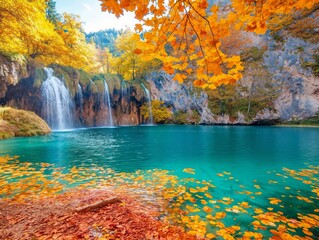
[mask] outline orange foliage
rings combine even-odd
[[[287,178],[293,178],[302,184],[301,189],[308,189],[306,197],[300,194],[293,182],[285,195],[297,199],[291,207],[290,201],[286,201],[283,195],[273,197],[266,193],[272,207],[268,204],[256,207],[255,201],[242,201],[242,197],[219,195],[220,189],[215,190],[211,180],[198,180],[188,176],[196,176],[194,169],[186,168],[182,171],[187,173],[187,178],[180,178],[165,170],[138,170],[134,173],[124,173],[116,172],[109,168],[105,168],[93,165],[89,167],[56,168],[53,164],[21,162],[16,158],[0,157],[1,166],[0,171],[0,217],[0,239],[89,239],[95,237],[107,239],[192,239],[208,238],[239,239],[311,239],[316,235],[319,224],[318,208],[319,178],[319,166],[310,166],[305,169],[297,170],[283,169],[283,174],[278,174],[278,183],[285,187],[288,183]],[[112,196],[118,196],[122,201],[102,207],[96,210],[78,213],[73,210],[107,199]],[[231,173],[225,171],[217,177],[229,184]],[[232,186],[237,190],[250,187],[234,181]],[[301,207],[308,210],[291,215],[291,209],[300,209]],[[235,194],[242,194],[248,197],[254,193],[247,191],[239,192]],[[240,217],[248,220],[238,227]],[[163,216],[163,221],[155,220],[158,216]],[[265,200],[265,195],[258,197]],[[178,228],[171,225],[176,225],[182,228]]]
[[[155,1],[145,0],[141,1],[137,0],[99,0],[103,11],[107,11],[114,14],[119,17],[126,11],[135,12],[135,17],[142,22],[137,24],[135,30],[142,31],[144,27],[149,30],[144,36],[146,41],[157,55],[156,57],[164,62],[164,70],[170,74],[175,73],[179,74],[187,69],[194,69],[192,76],[195,85],[200,87],[213,89],[222,84],[227,84],[235,82],[242,77],[241,73],[243,68],[240,57],[228,57],[221,49],[221,39],[230,35],[230,26],[259,34],[264,34],[267,29],[267,20],[276,14],[288,14],[296,10],[304,8],[311,8],[318,0],[296,0],[283,2],[280,0],[258,0],[254,1],[246,0],[233,0],[228,10],[220,9],[216,4],[210,7],[207,0],[170,0],[166,1],[162,0]],[[186,78],[181,75],[177,75],[176,80],[182,83]]]
[[[92,239],[97,236],[100,239],[158,239],[158,235],[163,239],[186,239],[191,240],[200,239],[186,233],[181,229],[155,219],[157,215],[152,209],[141,203],[135,198],[131,198],[122,194],[116,193],[124,203],[118,203],[110,204],[98,210],[76,213],[75,209],[80,206],[104,200],[113,195],[114,197],[114,192],[106,190],[78,190],[48,198],[28,201],[27,203],[19,203],[11,201],[0,201],[0,214],[2,218],[7,220],[0,223],[0,239]]]

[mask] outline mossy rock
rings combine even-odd
[[[292,125],[309,126],[319,126],[319,113],[316,114],[316,115],[303,119],[297,119],[284,122],[283,122],[280,124],[287,125]]]
[[[45,71],[44,72],[43,68],[36,68],[34,74],[34,84],[33,86],[37,88],[40,88],[42,84],[46,79],[47,77]]]
[[[24,136],[33,136],[49,134],[51,130],[45,121],[39,117],[39,116],[32,112],[23,110],[19,110],[7,107],[2,107],[4,108],[0,108],[0,139],[4,139],[13,137]]]
[[[199,124],[200,119],[200,115],[197,110],[193,109],[194,110],[184,111],[180,110],[176,112],[174,112],[173,117],[173,123],[178,124]]]

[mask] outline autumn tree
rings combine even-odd
[[[113,73],[115,72],[113,68],[112,69],[111,64],[115,61],[113,56],[110,52],[108,48],[104,48],[106,49],[98,49],[98,57],[99,71],[103,73],[104,74],[108,74]]]
[[[62,39],[58,36],[54,30],[54,26],[47,19],[45,14],[46,6],[45,1],[26,1],[20,0],[14,1],[0,0],[0,51],[6,55],[21,54],[34,58],[41,55],[45,55],[48,49],[57,47],[63,45]]]
[[[86,43],[79,19],[71,15],[66,14],[59,20],[52,4],[53,1],[39,0],[30,1],[20,0],[0,0],[0,53],[8,56],[21,55],[25,56],[43,64],[48,65],[54,63],[77,68],[82,68],[85,70],[90,71],[94,69],[95,57],[95,47]]]
[[[294,11],[306,8],[311,8],[318,0],[296,0],[283,2],[280,0],[258,0],[254,1],[246,0],[233,0],[227,9],[221,10],[216,4],[210,5],[207,0],[170,0],[166,1],[162,0],[143,1],[133,0],[100,0],[102,11],[108,11],[119,17],[126,11],[135,12],[135,17],[142,23],[136,24],[136,30],[141,32],[144,28],[149,29],[145,36],[147,43],[153,47],[144,51],[148,53],[153,52],[157,52],[157,57],[163,61],[163,69],[167,72],[171,74],[175,73],[175,79],[182,83],[189,75],[193,75],[195,86],[207,87],[213,89],[220,85],[233,83],[242,77],[243,66],[239,56],[228,57],[221,49],[221,38],[230,34],[230,25],[235,28],[260,34],[264,34],[267,29],[267,20],[277,14],[288,14]]]
[[[164,102],[159,100],[152,100],[151,103],[151,108],[153,116],[153,121],[154,119],[155,123],[164,123],[172,119],[172,113],[165,105],[164,107]],[[142,116],[146,119],[149,119],[150,117],[150,112],[148,104],[146,104],[141,107],[141,112]]]
[[[127,30],[116,39],[115,43],[116,49],[120,56],[114,58],[114,59],[111,63],[111,67],[126,80],[142,80],[149,71],[158,66],[158,62],[153,58],[153,54],[146,53],[141,49],[147,49],[147,45],[141,38],[139,34]]]
[[[97,50],[94,44],[88,43],[86,41],[84,33],[82,28],[82,24],[79,17],[75,15],[71,14],[64,13],[62,21],[57,23],[56,31],[62,39],[64,43],[66,50],[65,54],[60,54],[59,58],[62,65],[68,65],[77,68],[81,68],[87,71],[96,71],[98,67],[96,63],[97,61]]]
[[[274,102],[277,97],[280,84],[275,79],[266,67],[262,66],[263,57],[265,50],[261,48],[253,47],[241,53],[241,57],[243,61],[245,69],[243,73],[244,77],[234,84],[222,85],[213,90],[206,90],[209,98],[209,106],[212,112],[219,115],[227,114],[232,118],[237,118],[238,112],[244,113],[248,120],[255,117],[257,113],[266,108],[271,109],[274,107]]]

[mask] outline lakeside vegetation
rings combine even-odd
[[[316,115],[305,119],[295,120],[284,122],[280,123],[280,125],[287,126],[298,126],[302,127],[305,126],[318,126],[319,128],[319,114],[316,114]]]
[[[51,131],[49,127],[46,122],[34,113],[29,111],[23,110],[19,110],[8,107],[0,107],[0,139],[4,139],[13,137],[24,136],[35,136],[40,135],[49,134]]]

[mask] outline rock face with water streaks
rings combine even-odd
[[[22,79],[11,81],[9,76],[15,76],[19,63],[12,64],[9,60],[0,64],[2,70],[1,77],[7,81],[2,83],[6,85],[2,90],[2,97],[0,97],[0,104],[33,111],[44,119],[55,130],[79,127],[110,126],[119,125],[137,125],[145,122],[140,113],[140,108],[143,104],[148,102],[150,98],[142,85],[125,83],[117,78],[108,79],[85,82],[81,81],[81,77],[75,77],[74,73],[68,75],[68,73],[61,74],[60,69],[55,66],[55,70],[48,68],[43,69],[32,66],[28,66],[29,71],[26,78],[21,74]],[[72,86],[76,86],[73,90]]]

